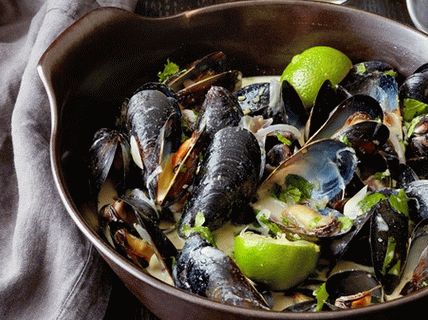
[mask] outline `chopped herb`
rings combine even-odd
[[[292,186],[288,187],[285,190],[279,194],[278,199],[286,203],[298,203],[300,200],[302,196],[302,195],[301,191],[297,188]]]
[[[179,172],[182,173],[183,173],[187,172],[187,168],[188,169],[185,163],[183,163],[180,167],[180,168]]]
[[[407,98],[403,100],[403,119],[407,122],[408,122],[412,121],[414,117],[419,115],[428,113],[428,104],[418,100]]]
[[[278,140],[279,141],[285,145],[290,146],[291,146],[292,143],[291,140],[290,140],[278,132],[277,131],[276,136]]]
[[[374,193],[368,194],[360,201],[358,203],[359,206],[363,212],[367,212],[368,211],[379,202],[382,200],[384,200],[388,198],[384,195],[378,192],[376,192]]]
[[[337,218],[338,222],[339,220],[340,226],[341,231],[346,231],[351,229],[353,225],[353,220],[345,216],[341,216]]]
[[[418,125],[422,118],[422,116],[417,116],[410,121],[412,122],[406,122],[405,127],[406,125],[406,134],[407,138],[410,138],[413,134],[417,125]]]
[[[308,225],[309,229],[315,229],[320,221],[321,221],[322,217],[321,216],[317,216],[313,218],[312,218]]]
[[[171,61],[170,61],[168,57],[166,64],[164,66],[164,70],[159,72],[158,73],[158,77],[160,82],[164,82],[166,80],[171,76],[179,72],[180,69],[178,65]]]
[[[310,198],[312,193],[313,185],[304,178],[297,175],[291,174],[286,177],[285,182],[285,190],[281,191],[277,197],[280,200],[286,203],[298,203]]]
[[[324,283],[321,285],[315,290],[314,290],[313,294],[315,297],[317,301],[316,311],[318,312],[322,311],[324,304],[327,300],[329,296],[329,295],[326,289],[326,283]]]
[[[386,171],[380,172],[376,172],[373,176],[372,175],[373,179],[378,180],[382,180],[386,178],[390,177],[390,173],[389,169],[384,170]]]
[[[278,225],[271,221],[270,222],[268,215],[263,211],[259,211],[261,212],[257,213],[256,218],[260,225],[264,226],[269,229],[270,232],[275,235],[282,233],[281,230]]]
[[[399,276],[401,272],[401,260],[399,260],[388,270],[388,274],[392,275]]]
[[[343,135],[339,137],[339,141],[343,143],[348,146],[351,146],[351,144],[348,137],[349,136]]]
[[[381,272],[384,275],[386,275],[389,270],[388,268],[394,258],[396,245],[396,241],[395,238],[391,237],[388,237],[387,248]]]
[[[361,75],[366,73],[367,70],[365,64],[363,63],[359,63],[355,65],[356,71],[356,73]]]
[[[395,77],[393,78],[397,77],[397,72],[391,69],[391,70],[384,71],[383,73],[388,76]]]
[[[408,198],[404,190],[405,189],[399,189],[397,194],[392,194],[389,198],[389,202],[392,208],[393,208],[398,212],[406,216],[407,217],[409,217]]]
[[[198,212],[195,217],[195,225],[192,227],[188,225],[184,225],[183,228],[183,232],[186,237],[187,237],[193,233],[197,233],[203,238],[209,242],[210,244],[215,245],[215,240],[213,235],[209,229],[208,227],[202,225],[205,223],[205,218],[203,213],[202,212]]]
[[[282,217],[281,222],[282,220],[283,225],[286,226],[290,224],[290,222],[288,218],[286,217]]]

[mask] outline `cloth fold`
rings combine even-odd
[[[40,57],[56,36],[77,19],[92,9],[102,6],[114,6],[133,11],[138,0],[56,0],[44,1],[36,0],[14,1],[7,0],[0,2],[0,216],[0,319],[103,319],[110,294],[111,286],[108,270],[89,242],[83,236],[65,211],[55,187],[51,173],[49,155],[50,121],[49,103],[45,91],[36,71],[36,67]]]

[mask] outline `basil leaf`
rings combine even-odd
[[[419,115],[428,113],[428,104],[418,100],[407,98],[403,100],[403,119],[408,122],[410,122],[414,117]]]

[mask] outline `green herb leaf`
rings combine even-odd
[[[261,212],[257,213],[256,218],[260,225],[264,226],[269,229],[270,232],[275,235],[282,233],[282,232],[278,225],[271,221],[270,222],[268,215],[263,211],[259,211]]]
[[[410,121],[412,122],[407,122],[405,123],[406,131],[406,137],[409,138],[412,136],[416,127],[419,123],[423,117],[424,116],[417,116]]]
[[[313,218],[312,219],[309,223],[308,227],[310,228],[308,229],[315,229],[320,221],[321,221],[322,217],[321,216],[317,216]]]
[[[399,189],[397,194],[391,194],[389,198],[389,202],[392,208],[393,208],[398,212],[406,216],[407,217],[409,217],[408,198],[404,190],[405,189]]]
[[[340,225],[341,231],[346,231],[351,229],[353,225],[353,220],[345,216],[341,216],[336,219],[339,221]]]
[[[373,176],[372,174],[373,179],[378,180],[382,180],[386,178],[390,177],[390,173],[389,169],[387,169],[383,172],[376,172]]]
[[[407,98],[403,100],[403,119],[408,122],[412,121],[414,117],[419,115],[428,113],[428,104],[418,100]]]
[[[300,200],[302,196],[302,195],[301,191],[298,188],[291,186],[289,187],[287,187],[283,192],[282,191],[278,197],[278,199],[286,203],[298,203]]]
[[[178,65],[171,61],[170,61],[168,57],[166,64],[164,66],[164,70],[159,72],[158,73],[158,77],[160,82],[164,82],[166,80],[171,76],[179,72],[180,69]]]
[[[383,264],[381,272],[383,275],[388,274],[386,273],[390,270],[388,268],[391,263],[393,260],[395,254],[396,242],[395,238],[391,237],[388,237],[387,250],[385,255]]]
[[[292,142],[293,141],[291,141],[287,138],[278,132],[276,132],[276,136],[278,140],[279,141],[285,145],[290,146],[291,146]]]
[[[314,290],[313,294],[315,297],[317,301],[316,311],[318,312],[322,311],[322,309],[329,296],[329,295],[326,289],[326,283],[323,283],[322,285],[315,290]]]
[[[401,272],[401,260],[399,260],[388,270],[388,274],[394,275],[395,276],[399,276]]]
[[[301,193],[301,197],[300,201],[302,201],[311,198],[313,187],[313,185],[304,178],[300,176],[293,174],[288,174],[285,180],[285,184],[287,188],[289,187],[293,187],[298,189]]]
[[[192,227],[188,225],[184,225],[183,228],[183,234],[187,237],[191,235],[193,233],[197,233],[211,244],[215,246],[215,240],[213,235],[209,228],[203,225],[205,222],[205,218],[203,213],[202,212],[198,212],[195,217],[195,225]]]
[[[356,71],[356,73],[361,75],[366,73],[367,70],[365,64],[363,63],[359,63],[355,65]]]
[[[363,212],[367,212],[368,211],[379,202],[382,200],[388,199],[387,198],[387,197],[381,193],[375,192],[376,193],[371,193],[366,195],[362,200],[358,202],[358,204]]]
[[[391,69],[391,70],[384,71],[383,73],[388,76],[395,77],[393,78],[397,77],[397,72]]]
[[[343,135],[339,137],[339,141],[343,143],[348,146],[351,146],[351,144],[348,137],[349,136]]]

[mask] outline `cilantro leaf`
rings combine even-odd
[[[392,208],[393,208],[398,212],[406,216],[407,217],[409,217],[408,198],[404,190],[405,189],[399,189],[398,193],[390,195],[389,200],[389,202]]]
[[[211,244],[215,246],[215,240],[213,235],[209,228],[203,225],[205,222],[205,218],[203,213],[202,212],[198,212],[195,217],[195,223],[193,227],[187,224],[183,226],[183,234],[187,237],[191,235],[193,233],[197,233]]]
[[[419,115],[428,113],[428,104],[418,100],[407,98],[403,100],[403,118],[406,122],[410,122],[414,117]]]
[[[171,61],[170,61],[168,57],[166,64],[164,66],[164,70],[158,72],[158,77],[160,82],[164,82],[166,80],[171,76],[179,72],[180,69],[178,65]]]
[[[322,309],[329,296],[329,295],[326,289],[326,283],[324,283],[321,285],[315,290],[314,290],[313,294],[315,297],[317,301],[316,311],[318,312],[322,311]]]
[[[388,198],[383,194],[378,192],[374,192],[376,193],[367,194],[362,200],[358,202],[358,204],[363,212],[367,212],[368,211],[374,206],[382,200],[384,200]]]

